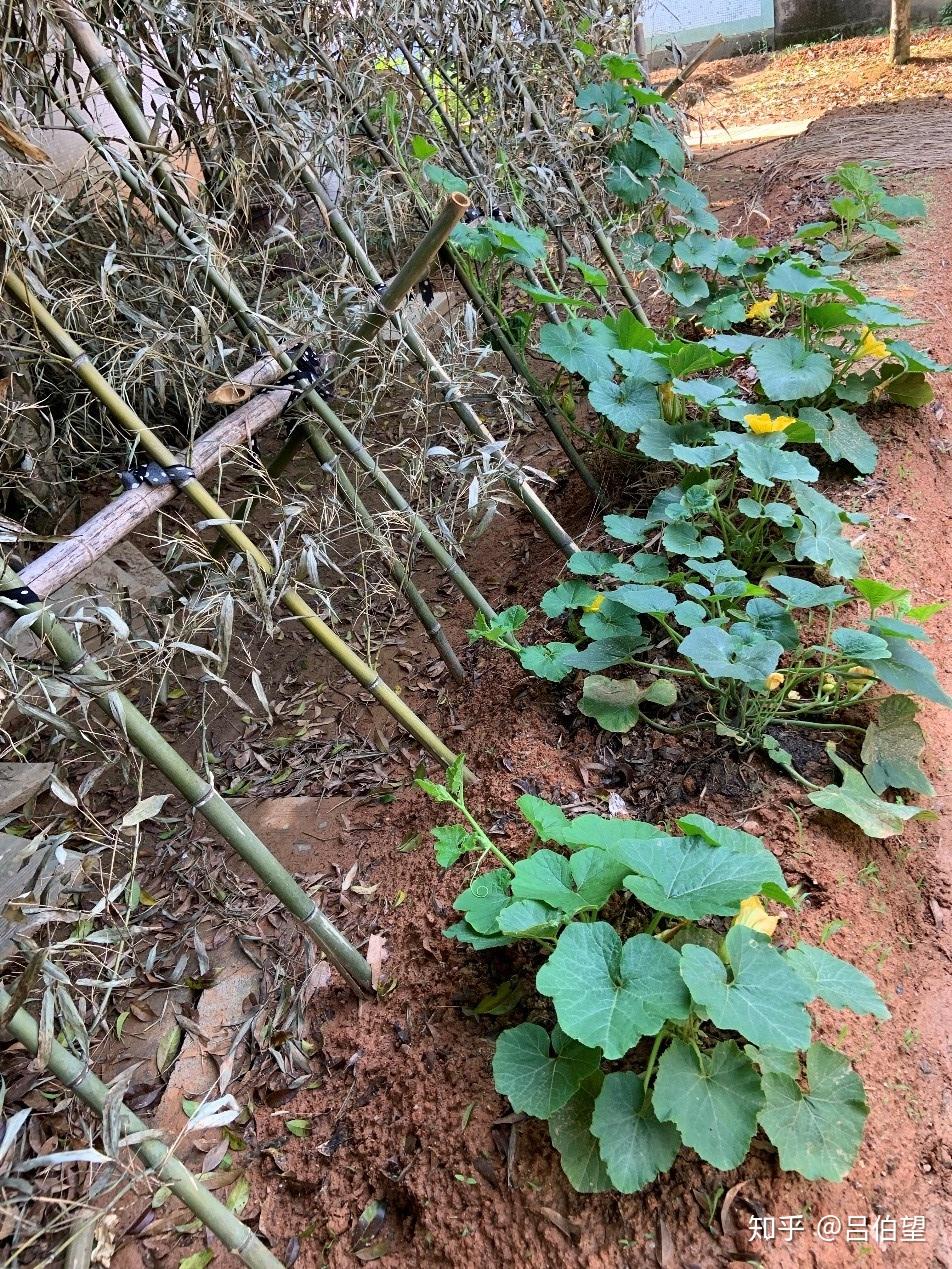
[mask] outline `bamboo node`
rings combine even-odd
[[[205,791],[192,805],[193,810],[199,810],[211,800],[215,795],[217,791],[213,785],[209,783]]]

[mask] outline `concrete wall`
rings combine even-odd
[[[774,29],[776,45],[781,45],[840,36],[858,35],[867,32],[888,27],[890,15],[890,0],[774,0]],[[923,23],[934,20],[942,6],[942,0],[912,0],[913,21]]]
[[[861,34],[889,26],[890,0],[643,0],[641,14],[650,48],[660,50],[671,37],[689,54],[719,31],[728,38],[722,56],[766,46],[778,46]],[[913,22],[927,23],[936,19],[946,0],[912,0]]]

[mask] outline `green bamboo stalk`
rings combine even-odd
[[[69,360],[70,366],[118,423],[137,439],[152,459],[166,469],[177,465],[176,457],[98,371],[82,348],[16,276],[8,271],[3,276],[3,285],[30,314]],[[385,682],[377,671],[364,661],[323,621],[294,587],[287,587],[278,599],[288,609],[355,680],[379,702],[404,729],[444,766],[451,766],[457,757],[443,742]],[[219,531],[267,576],[274,576],[274,566],[241,528],[225,511],[198,479],[191,477],[180,484],[180,489],[207,519],[214,520]]]
[[[546,138],[558,169],[570,188],[574,197],[585,215],[604,260],[615,277],[626,301],[644,325],[650,325],[642,305],[612,246],[610,239],[597,214],[581,188],[572,170],[562,157],[555,139],[541,115],[529,90],[518,70],[503,48],[498,48],[502,63],[525,101],[534,127]]]
[[[381,276],[342,215],[334,205],[315,170],[309,163],[304,163],[278,138],[285,160],[295,166],[301,183],[324,213],[329,226],[356,265],[372,285],[379,288],[383,283]],[[395,314],[392,321],[417,360],[437,385],[444,398],[474,437],[483,443],[493,443],[495,438],[476,413],[461,395],[459,387],[411,326]],[[503,459],[506,484],[523,502],[538,523],[567,555],[574,553],[578,547],[532,488],[524,471],[513,460]],[[323,403],[314,405],[317,411],[352,456],[361,462],[359,443]],[[272,100],[267,90],[260,85],[252,85],[252,95],[266,118],[273,115]],[[257,70],[248,55],[238,46],[231,44],[229,50],[239,68],[252,76]]]
[[[75,685],[88,695],[110,722],[119,727],[134,749],[150,761],[181,794],[193,810],[199,812],[281,902],[349,982],[361,991],[371,989],[370,965],[322,912],[311,898],[214,787],[195,772],[80,645],[45,604],[5,600],[16,612],[40,614],[31,629],[37,637],[47,642],[66,672],[76,676]],[[19,589],[23,583],[15,571],[0,560],[0,590]]]
[[[118,1120],[122,1137],[133,1138],[132,1149],[163,1184],[167,1186],[220,1241],[250,1269],[282,1269],[282,1263],[241,1220],[202,1185],[145,1123],[121,1103],[118,1108]],[[82,1061],[53,1039],[46,1060],[47,1070],[102,1118],[111,1091]],[[16,1009],[5,1023],[5,1029],[35,1057],[39,1051],[39,1030],[36,1022],[25,1009]],[[0,1015],[13,1003],[5,990],[0,986]]]
[[[200,225],[198,229],[199,242],[193,241],[181,219],[176,218],[116,150],[112,149],[69,102],[57,94],[56,102],[75,130],[109,162],[136,197],[141,199],[157,219],[202,266],[201,274],[232,311],[239,326],[266,347],[285,369],[293,369],[293,362],[277,344],[263,321],[246,303],[229,276],[214,263],[211,242]],[[303,394],[303,400],[320,414],[322,420],[332,419],[335,432],[345,438],[345,448],[371,476],[393,508],[406,517],[414,534],[447,574],[464,597],[490,620],[495,616],[494,610],[462,568],[378,465],[317,393],[312,390]],[[300,421],[315,446],[326,446],[326,438],[311,418]],[[325,451],[330,457],[321,460],[335,479],[342,473],[339,458],[327,445]],[[197,216],[187,204],[180,204],[177,209],[193,226]]]
[[[516,346],[512,343],[485,296],[470,276],[465,262],[452,243],[448,242],[442,250],[484,324],[514,371],[525,383],[543,419],[569,458],[575,449],[564,427],[553,411],[553,405]],[[395,173],[413,198],[418,215],[425,222],[428,214],[426,202],[410,177],[399,156],[395,154],[339,77],[333,64],[318,50],[317,60],[348,106],[361,129]],[[600,499],[603,490],[587,468],[583,474],[577,464],[573,464],[591,491]],[[557,407],[567,423],[571,421],[564,411]]]

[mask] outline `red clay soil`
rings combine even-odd
[[[931,30],[914,33],[911,62],[899,67],[889,64],[887,36],[866,37],[828,43],[797,46],[771,55],[761,54],[712,62],[702,67],[681,91],[677,100],[707,135],[718,131],[723,123],[732,128],[790,120],[813,119],[839,106],[856,106],[917,98],[943,97],[952,92],[952,27],[937,27]],[[659,84],[670,76],[670,72],[655,76]]]
[[[609,795],[621,796],[628,814],[659,821],[690,809],[764,835],[790,878],[810,892],[803,913],[784,919],[778,940],[817,939],[830,921],[845,922],[826,945],[873,975],[893,1014],[885,1024],[817,1008],[817,1036],[847,1052],[863,1076],[871,1109],[860,1157],[845,1184],[813,1184],[779,1170],[773,1148],[759,1140],[743,1168],[721,1174],[684,1150],[669,1175],[636,1197],[576,1195],[565,1180],[543,1124],[516,1116],[493,1088],[490,1067],[494,1036],[505,1026],[545,1012],[532,992],[532,953],[474,953],[442,938],[463,873],[438,870],[427,837],[438,810],[412,789],[359,817],[358,880],[375,891],[364,900],[360,932],[385,935],[382,999],[358,1003],[336,983],[314,996],[322,1027],[322,1081],[277,1110],[259,1108],[252,1199],[243,1216],[257,1222],[280,1256],[309,1267],[379,1260],[393,1266],[707,1266],[759,1262],[776,1267],[869,1265],[948,1266],[952,1203],[952,1063],[949,1046],[952,867],[947,823],[910,827],[902,838],[871,842],[845,821],[811,807],[800,790],[754,760],[741,762],[729,751],[694,753],[638,731],[622,746],[601,739],[571,707],[571,690],[528,679],[509,658],[482,647],[469,654],[476,678],[431,712],[445,734],[458,736],[481,780],[470,799],[475,813],[517,853],[527,840],[513,803],[526,790],[607,810]],[[871,573],[909,586],[921,602],[952,594],[952,382],[938,378],[935,403],[921,411],[884,409],[867,421],[882,450],[876,476],[837,483],[840,501],[873,517],[863,541]],[[875,293],[896,298],[927,321],[917,340],[941,359],[952,360],[952,293],[945,226],[952,211],[952,175],[941,173],[909,186],[929,189],[930,224],[910,230],[904,255],[865,270]],[[473,570],[500,607],[517,599],[529,606],[558,574],[561,559],[513,512],[506,533],[497,531],[472,557]],[[948,800],[952,716],[938,707],[922,708],[938,811]],[[479,1000],[514,974],[527,986],[524,998],[508,1017],[471,1016]],[[750,1215],[776,1218],[776,1241],[749,1242]],[[952,616],[942,613],[932,625],[940,660],[949,638]],[[569,489],[560,508],[570,523],[582,500]],[[287,1119],[310,1121],[303,1138],[285,1131]],[[375,1217],[364,1230],[360,1215],[376,1201]],[[768,210],[777,224],[787,215],[779,205]],[[720,171],[726,187],[738,175]]]

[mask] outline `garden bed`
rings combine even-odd
[[[442,820],[420,792],[406,789],[385,805],[370,800],[348,814],[361,896],[350,901],[351,929],[386,938],[382,1000],[360,1004],[332,983],[310,1000],[319,1025],[322,1067],[319,1085],[255,1112],[251,1201],[246,1209],[278,1250],[309,1266],[378,1260],[399,1265],[582,1264],[712,1265],[756,1257],[771,1265],[890,1263],[914,1266],[944,1264],[950,1208],[948,1103],[952,1078],[943,1020],[949,1008],[948,938],[952,915],[952,865],[943,826],[910,825],[904,838],[873,842],[839,818],[820,811],[759,758],[740,759],[727,743],[696,743],[637,729],[622,740],[599,733],[566,703],[573,691],[528,678],[511,659],[481,645],[467,654],[476,676],[471,690],[422,693],[421,711],[458,735],[481,779],[469,800],[485,826],[517,856],[529,837],[513,806],[520,792],[657,822],[691,810],[764,837],[789,878],[810,892],[804,911],[785,918],[779,937],[820,940],[874,977],[893,1015],[886,1024],[818,1010],[817,1036],[843,1048],[862,1074],[871,1107],[862,1150],[844,1186],[810,1182],[778,1171],[773,1149],[757,1142],[746,1166],[724,1175],[684,1153],[667,1176],[636,1197],[576,1195],[566,1181],[543,1124],[514,1114],[494,1090],[490,1065],[495,1034],[533,1009],[532,989],[503,1020],[471,1012],[514,973],[531,983],[531,966],[503,952],[476,954],[442,938],[458,883],[435,866],[427,830]],[[873,574],[899,578],[921,599],[940,599],[952,589],[949,385],[939,378],[935,403],[918,412],[885,407],[867,422],[881,448],[878,471],[837,490],[847,509],[875,512],[863,544]],[[941,360],[952,357],[944,225],[952,211],[952,177],[939,172],[928,179],[929,222],[909,231],[906,253],[863,270],[873,290],[929,320],[918,341]],[[511,511],[470,557],[473,576],[503,600],[531,605],[558,575],[562,560],[520,516]],[[952,729],[943,710],[926,705],[927,765],[943,809]],[[725,224],[731,224],[728,194],[756,187],[757,172],[719,162],[711,196]],[[799,220],[812,192],[793,189],[771,195],[772,227]],[[571,531],[582,537],[581,494],[570,480],[555,506]],[[749,1243],[751,1216],[777,1218],[777,1241]],[[459,611],[445,622],[460,647],[466,615]],[[932,630],[940,647],[952,623],[941,613]]]

